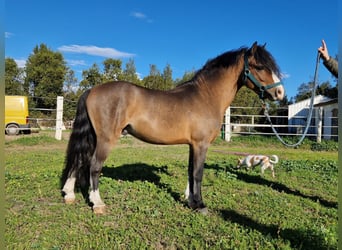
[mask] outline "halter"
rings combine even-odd
[[[259,97],[260,99],[264,99],[264,94],[265,90],[267,93],[269,88],[270,89],[284,84],[280,81],[269,85],[264,86],[252,75],[250,69],[249,71],[248,57],[246,53],[244,56],[244,62],[245,62],[244,66],[244,70],[245,82],[247,78],[258,88],[259,88],[260,94],[259,92]]]

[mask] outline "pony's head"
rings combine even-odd
[[[257,93],[261,99],[267,98],[271,100],[281,100],[284,98],[285,92],[284,88],[280,79],[280,71],[274,59],[270,53],[265,49],[265,45],[261,46],[257,45],[256,41],[247,51],[244,56],[244,71],[243,73],[245,85]]]

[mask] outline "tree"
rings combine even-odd
[[[92,88],[93,87],[96,85],[101,84],[103,81],[103,75],[102,75],[98,66],[95,62],[89,70],[83,70],[82,73],[83,80],[80,83],[81,92],[82,91]]]
[[[237,92],[237,93],[231,105],[233,106],[246,107],[259,107],[261,106],[261,102],[259,96],[252,90],[244,86]]]
[[[123,75],[122,68],[122,61],[118,59],[114,59],[110,58],[108,59],[106,59],[103,63],[104,66],[103,81],[107,82],[109,81],[113,81],[122,80],[122,73]]]
[[[307,83],[302,83],[297,89],[297,93],[295,97],[295,101],[297,102],[310,98],[312,93],[312,89],[314,85],[314,83],[313,82],[309,82]]]
[[[317,87],[316,93],[322,95],[332,98],[338,98],[338,92],[337,83],[335,87],[332,87],[329,81],[327,81],[322,83]]]
[[[315,95],[323,95],[332,98],[337,98],[338,94],[338,87],[337,83],[336,86],[332,87],[329,81],[327,81],[318,85],[315,92]],[[295,101],[297,102],[310,98],[312,94],[312,89],[315,83],[311,82],[307,82],[309,83],[303,83],[298,87],[297,94],[295,97]]]
[[[123,80],[128,81],[134,83],[138,85],[140,85],[142,84],[140,79],[138,77],[136,71],[136,67],[133,59],[129,59],[125,66],[125,69],[123,71],[123,77],[122,75]]]
[[[78,80],[75,75],[75,73],[72,69],[68,68],[66,74],[64,88],[65,95],[66,94],[70,93],[75,92],[76,88],[76,83],[77,85]]]
[[[172,70],[170,65],[168,64],[167,64],[163,71],[162,77],[163,79],[163,84],[162,89],[164,90],[168,90],[173,88],[174,86],[172,76]]]
[[[241,109],[232,109],[232,115],[236,114],[243,115],[250,115],[255,114],[261,109],[262,105],[262,104],[259,97],[255,92],[248,88],[244,86],[243,86],[237,93],[232,103],[231,102],[231,106],[236,107],[254,107],[256,108],[248,109],[245,108]],[[251,121],[251,117],[247,117],[242,116],[238,117],[235,117],[231,120],[235,123],[250,123]]]
[[[178,85],[185,82],[192,80],[196,72],[194,71],[196,70],[191,70],[193,71],[187,71],[183,74],[182,78],[179,78],[175,80],[175,85]]]
[[[159,71],[156,66],[156,65],[151,64],[153,65],[150,65],[150,72],[148,76],[143,78],[142,83],[143,81],[143,86],[147,87],[145,88],[156,89],[163,89],[163,79]]]
[[[63,107],[64,105],[63,119],[66,120],[70,120],[74,119],[76,112],[76,105],[81,92],[77,91],[78,89],[76,85],[77,85],[78,80],[75,76],[75,75],[74,71],[69,68],[68,69],[65,80],[64,93],[64,102]]]
[[[28,88],[31,95],[35,97],[36,107],[43,108],[55,108],[56,102],[56,97],[63,94],[63,85],[67,69],[66,64],[62,55],[60,52],[55,52],[48,48],[45,44],[41,44],[33,49],[33,53],[29,56],[26,65],[26,74],[25,83]]]
[[[17,64],[14,59],[10,58],[6,58],[5,61],[5,94],[8,95],[26,95],[24,88],[24,74],[23,76],[24,71],[17,66]]]

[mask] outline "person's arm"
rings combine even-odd
[[[328,58],[330,59],[323,61],[323,63],[328,70],[337,78],[338,78],[338,61],[331,57]]]

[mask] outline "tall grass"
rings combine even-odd
[[[204,200],[208,206],[210,213],[206,216],[191,211],[187,206],[183,196],[187,180],[187,171],[188,147],[183,145],[175,146],[158,146],[141,143],[129,137],[124,137],[105,163],[100,180],[100,189],[102,197],[107,206],[107,213],[102,216],[94,216],[82,195],[78,192],[76,205],[64,205],[60,192],[59,179],[63,166],[67,141],[57,142],[45,136],[39,136],[33,139],[26,137],[6,143],[5,189],[6,193],[5,238],[7,249],[337,249],[337,152],[313,151],[309,147],[294,149],[287,149],[275,141],[237,138],[228,144],[218,139],[209,150],[204,172],[203,189]],[[268,171],[262,177],[259,168],[249,171],[235,169],[235,164],[239,153],[255,153],[264,154],[278,154],[280,161],[275,168],[277,178],[273,179]]]

